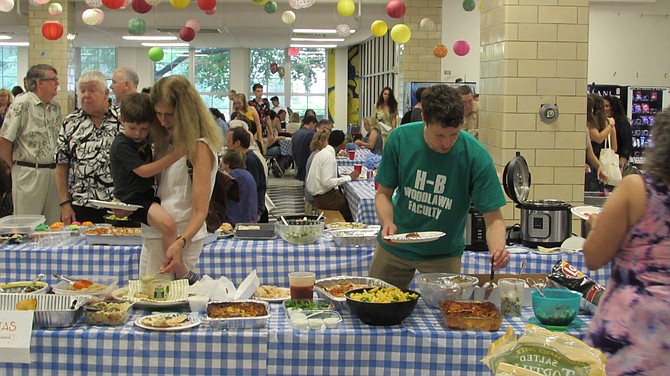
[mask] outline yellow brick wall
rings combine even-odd
[[[585,116],[587,75],[588,25],[588,0],[481,0],[481,34],[480,139],[488,149],[500,171],[518,150],[528,163],[532,176],[532,186],[529,199],[556,199],[578,204],[583,204],[584,165],[586,138]],[[540,105],[552,102],[558,106],[560,115],[554,124],[544,124],[539,117]],[[508,204],[503,211],[507,224],[518,222],[521,214],[512,204]],[[579,220],[573,222],[573,232],[579,232]]]
[[[437,82],[441,81],[441,60],[433,56],[433,47],[438,44],[442,43],[441,32],[442,16],[442,0],[413,0],[406,2],[406,13],[402,20],[412,31],[412,35],[410,40],[404,44],[400,64],[400,70],[403,82],[420,82],[424,81],[433,82]],[[419,29],[419,23],[424,17],[428,17],[435,22],[435,29],[431,31],[423,31]]]

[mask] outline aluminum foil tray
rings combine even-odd
[[[377,243],[377,235],[379,231],[377,228],[371,228],[367,229],[355,229],[333,230],[330,231],[335,245],[340,246],[361,246],[374,247]]]
[[[71,326],[79,320],[83,312],[83,307],[92,297],[88,295],[57,295],[17,294],[2,294],[0,297],[0,310],[14,310],[17,303],[22,300],[32,298],[37,298],[37,310],[35,310],[33,328],[44,328],[67,327]]]
[[[335,285],[348,283],[369,285],[375,287],[393,287],[391,284],[379,279],[368,277],[342,276],[333,277],[317,280],[314,288],[318,296],[332,303],[337,310],[344,312],[350,311],[349,310],[345,297],[337,297],[327,292],[325,288]]]
[[[241,329],[262,328],[267,326],[271,315],[271,311],[268,303],[266,302],[251,299],[249,300],[223,301],[212,301],[207,303],[206,312],[209,312],[209,306],[224,303],[250,303],[264,306],[267,314],[262,316],[248,317],[214,318],[212,318],[207,315],[204,321],[208,322],[213,329]]]

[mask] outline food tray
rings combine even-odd
[[[235,227],[234,233],[235,238],[240,239],[265,240],[268,239],[274,239],[276,236],[275,225],[270,223],[238,223]]]
[[[250,300],[224,301],[212,301],[207,303],[206,310],[207,315],[205,321],[209,322],[210,326],[215,329],[239,329],[262,328],[267,326],[271,315],[271,311],[267,302],[254,300],[248,299]],[[242,304],[261,305],[264,307],[266,314],[262,316],[248,317],[213,318],[209,316],[210,307],[218,305],[230,305],[232,304]]]
[[[337,297],[327,292],[325,288],[338,284],[345,284],[347,283],[368,285],[374,287],[393,287],[392,285],[380,279],[368,277],[344,276],[339,276],[322,279],[316,281],[314,288],[318,296],[332,303],[337,310],[344,312],[350,311],[349,310],[345,297]]]
[[[33,232],[35,227],[45,223],[45,216],[41,215],[11,215],[0,218],[0,234],[15,234],[13,233],[29,234]]]
[[[84,275],[80,276],[69,276],[69,278],[75,281],[85,279],[90,281],[107,287],[101,290],[91,291],[68,290],[69,283],[62,280],[53,286],[54,293],[60,295],[80,295],[103,296],[109,296],[116,287],[119,280],[117,276],[105,276]]]
[[[26,294],[0,294],[0,310],[15,310],[16,303],[22,300],[32,298],[37,299],[37,309],[34,314],[33,328],[42,328],[69,327],[79,320],[83,311],[83,306],[90,300],[91,296],[85,295],[70,295]]]
[[[90,229],[83,232],[83,234],[86,238],[89,245],[142,245],[142,237],[139,230],[140,229],[124,227],[102,227],[100,228]],[[102,235],[96,232],[103,231]],[[103,233],[105,232],[112,232],[110,233]],[[120,233],[116,234],[115,231]]]
[[[374,247],[377,243],[378,228],[372,228],[370,229],[354,229],[332,230],[330,231],[336,246],[361,246]]]
[[[316,304],[322,304],[328,306],[324,308],[306,309],[289,307],[286,305],[291,305],[293,301],[291,300],[285,300],[282,304],[288,320],[291,320],[294,314],[299,313],[303,314],[306,316],[335,310],[334,309],[334,305],[327,300],[318,298],[310,301]],[[303,301],[299,301],[302,303]]]
[[[471,301],[445,301],[440,303],[440,309],[442,313],[444,325],[449,329],[460,330],[498,331],[502,323],[502,315],[496,306],[492,303],[487,301],[483,302]],[[475,311],[483,313],[480,315],[474,314]]]

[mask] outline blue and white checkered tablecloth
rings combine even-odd
[[[357,148],[355,154],[354,160],[350,160],[348,156],[348,150],[347,153],[344,157],[338,157],[337,160],[338,167],[345,166],[353,169],[354,164],[358,164],[365,165],[367,155],[371,154],[370,150],[366,148]]]
[[[136,319],[152,312],[135,310],[125,325],[118,327],[87,326],[83,317],[75,326],[68,328],[33,330],[31,345],[31,364],[4,363],[0,365],[0,373],[20,375],[134,375],[218,375],[222,374],[237,375],[266,375],[267,363],[268,329],[225,330],[213,329],[204,322],[199,327],[179,332],[158,332],[141,329],[133,324]]]
[[[280,150],[281,155],[286,155],[291,156],[292,154],[292,140],[289,136],[279,140]]]
[[[351,211],[356,222],[364,223],[370,225],[379,225],[379,221],[376,214],[375,207],[375,196],[376,192],[374,188],[374,182],[365,180],[366,181],[355,181],[347,182],[344,186],[344,192],[348,202]]]
[[[505,318],[500,330],[495,332],[467,331],[454,331],[443,326],[439,310],[429,308],[421,299],[412,315],[399,325],[390,327],[378,327],[365,325],[349,313],[342,313],[343,320],[337,329],[321,331],[306,330],[302,331],[293,330],[281,307],[276,305],[270,326],[268,368],[268,375],[469,375],[487,375],[492,373],[480,360],[487,354],[489,345],[503,335],[510,325],[518,335],[522,335],[526,323],[533,315],[531,308],[524,308],[521,318]],[[590,317],[579,315],[583,323],[581,327],[567,333],[579,338],[583,336],[590,322]]]

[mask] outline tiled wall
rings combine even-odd
[[[442,0],[413,0],[406,2],[406,13],[402,20],[412,31],[411,39],[404,45],[402,55],[400,70],[403,82],[437,82],[441,81],[441,61],[433,55],[433,49],[435,45],[442,43],[441,32],[442,16]],[[419,29],[420,20],[428,16],[435,24],[435,29],[430,31],[424,31]]]
[[[527,161],[532,175],[532,185],[529,199],[558,199],[577,204],[583,203],[584,168],[586,137],[586,103],[589,0],[481,0],[481,31],[480,140],[486,145],[500,171],[518,150]],[[550,125],[540,121],[539,112],[541,104],[556,103],[560,114],[558,120]],[[509,203],[503,211],[507,224],[518,222],[519,210]],[[572,231],[578,232],[579,223],[575,220]]]
[[[73,65],[69,64],[73,57],[74,51],[73,47],[67,38],[68,30],[74,28],[74,4],[68,1],[60,2],[63,8],[63,12],[58,16],[53,16],[48,13],[48,5],[32,6],[29,7],[29,40],[30,44],[28,57],[30,66],[43,63],[52,65],[57,69],[59,78],[60,90],[55,99],[61,106],[63,114],[67,114],[73,110],[72,101],[68,101],[68,82],[74,81],[74,70]],[[45,38],[42,34],[42,24],[48,20],[56,20],[61,22],[64,30],[61,38],[53,41]]]

